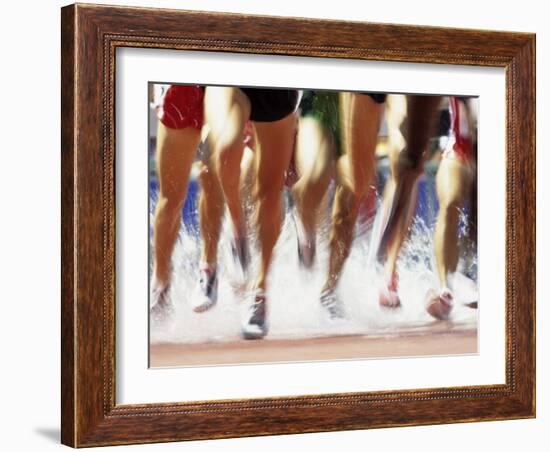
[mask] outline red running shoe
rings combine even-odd
[[[444,288],[439,294],[431,289],[427,295],[426,311],[433,317],[439,320],[446,320],[448,319],[453,306],[453,296],[451,291],[447,288]]]
[[[392,275],[391,279],[385,288],[382,289],[379,294],[379,305],[383,308],[391,309],[395,309],[401,307],[400,299],[397,292],[398,286],[398,276],[396,272]]]

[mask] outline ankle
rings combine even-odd
[[[199,270],[201,271],[205,271],[209,273],[214,273],[216,270],[216,263],[210,263],[203,261],[201,261],[199,265]]]
[[[170,285],[170,281],[169,278],[162,279],[155,275],[152,280],[151,285],[152,290],[155,291],[160,291],[165,289]]]

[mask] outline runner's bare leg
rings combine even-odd
[[[266,291],[267,278],[273,250],[279,236],[282,219],[282,194],[285,178],[285,173],[289,165],[292,154],[296,129],[296,115],[293,113],[282,119],[272,122],[254,122],[257,137],[256,156],[256,178],[255,197],[257,204],[256,222],[261,255],[261,263],[259,272],[254,288]]]
[[[373,181],[375,168],[374,161],[374,153],[376,145],[382,107],[369,96],[364,94],[344,92],[340,94],[343,150],[345,154],[339,158],[336,169],[337,179],[337,186],[333,208],[332,227],[330,238],[330,252],[328,273],[323,292],[333,290],[336,286],[351,248],[355,224],[357,219],[361,198],[366,195],[370,185]]]
[[[164,285],[168,284],[170,279],[172,253],[180,226],[181,218],[181,211],[187,191],[190,170],[200,139],[200,131],[194,128],[172,129],[164,126],[159,120],[157,142],[157,169],[159,184],[159,196],[156,206],[154,217],[154,234],[153,243],[155,254],[153,275],[157,284]]]

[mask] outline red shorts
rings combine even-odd
[[[457,97],[451,96],[450,101],[451,125],[450,138],[446,148],[443,154],[444,157],[450,157],[454,156],[464,162],[468,162],[474,160],[473,149],[473,143],[469,127],[467,118],[464,113],[466,108],[458,99]]]
[[[200,130],[202,128],[204,119],[204,104],[203,106],[204,90],[202,87],[195,85],[188,86],[180,85],[170,85],[168,89],[163,93],[157,108],[157,115],[162,124],[169,128],[176,129],[181,129],[189,127],[195,128]]]

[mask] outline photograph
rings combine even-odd
[[[479,97],[467,94],[358,92],[297,88],[204,85],[150,81],[143,105],[148,111],[149,366],[153,368],[321,361],[330,360],[478,354],[478,195],[477,140]]]
[[[366,11],[337,7],[329,14],[310,14],[297,3],[285,13],[255,1],[254,9],[207,11],[174,5],[124,5],[78,4],[62,6],[60,17],[50,19],[62,34],[44,33],[44,41],[55,34],[60,70],[51,72],[60,94],[60,129],[45,116],[29,136],[29,115],[15,115],[27,133],[13,133],[14,138],[43,137],[46,124],[61,145],[58,252],[60,277],[47,279],[60,290],[60,309],[47,309],[60,329],[54,360],[41,349],[55,334],[30,335],[28,359],[31,388],[42,386],[58,412],[60,442],[72,448],[191,441],[256,438],[249,440],[255,449],[269,443],[280,451],[281,434],[299,442],[315,436],[329,448],[352,449],[366,434],[374,447],[447,444],[466,451],[489,435],[501,450],[516,450],[541,427],[537,392],[539,315],[536,299],[537,228],[536,119],[540,24],[529,21],[524,10],[496,17],[489,7],[459,8],[452,14],[403,2],[407,16],[383,3]],[[46,203],[32,201],[55,183],[27,184],[32,197],[19,196],[31,160],[13,167],[12,200],[35,217],[20,223],[17,210],[7,209],[17,229],[33,228],[16,247],[40,237]],[[59,396],[49,389],[56,382],[33,380],[49,364],[55,365]],[[513,422],[493,422],[478,431],[472,423],[521,419],[521,429],[509,429]],[[36,77],[36,59],[19,58],[24,68]],[[29,104],[18,100],[6,105],[39,108],[44,102]],[[39,141],[37,156],[47,156],[48,143]],[[30,320],[45,323],[48,317],[38,312]],[[510,21],[523,17],[521,28]],[[29,287],[14,279],[15,288]],[[14,436],[28,438],[28,429]]]

